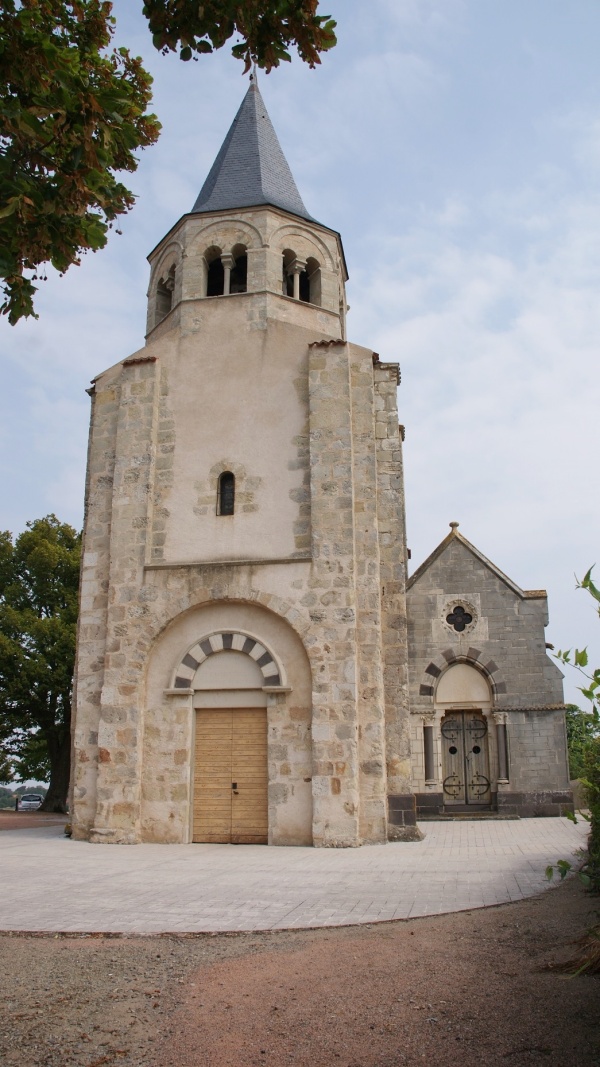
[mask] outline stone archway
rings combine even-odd
[[[195,606],[176,617],[157,639],[149,655],[146,679],[144,726],[140,759],[142,779],[141,840],[192,842],[197,726],[200,712],[260,710],[253,718],[267,717],[268,839],[270,844],[312,845],[312,675],[307,652],[300,637],[284,618],[257,602],[215,600]],[[229,790],[238,778],[230,774]]]
[[[173,690],[192,690],[193,719],[192,842],[204,843],[268,844],[268,699],[276,691],[284,693],[287,687],[281,685],[283,670],[265,644],[249,634],[233,628],[203,635],[185,654],[174,673]]]
[[[218,653],[229,650],[248,655],[259,667],[264,680],[262,685],[276,687],[284,684],[282,680],[283,672],[281,667],[277,664],[273,655],[258,639],[244,632],[232,630],[225,630],[207,635],[195,642],[182,658],[174,673],[172,685],[174,689],[185,689],[189,688],[200,666],[210,657]]]
[[[444,808],[453,811],[470,811],[492,808],[492,784],[490,776],[490,713],[492,706],[492,690],[488,675],[472,662],[461,661],[451,664],[439,677],[435,691],[435,707],[438,724],[441,759],[441,780]]]

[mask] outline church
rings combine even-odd
[[[252,843],[336,847],[419,839],[427,819],[559,815],[571,809],[561,673],[546,651],[547,599],[544,590],[522,590],[465,538],[455,522],[435,552],[409,577],[402,461],[403,430],[398,413],[399,366],[346,338],[346,264],[340,234],[307,213],[255,82],[251,84],[191,211],[177,221],[151,254],[146,346],[96,376],[92,389],[74,713],[71,800],[73,837],[99,843]]]

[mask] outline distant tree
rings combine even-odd
[[[595,719],[593,714],[584,711],[575,705],[568,705],[566,711],[566,722],[570,779],[578,779],[584,775],[584,758],[586,749],[590,741],[600,734],[600,725]]]
[[[0,276],[4,298],[0,308],[12,324],[34,313],[35,282],[43,273],[43,264],[49,263],[61,273],[80,261],[80,252],[104,248],[111,224],[133,206],[136,196],[120,181],[120,174],[137,170],[136,150],[155,143],[161,127],[155,115],[146,113],[151,99],[151,76],[126,48],[110,49],[115,24],[109,0],[5,0],[0,5],[0,223],[1,227]],[[155,46],[163,52],[178,51],[183,61],[222,47],[235,34],[234,56],[244,60],[246,70],[254,62],[267,71],[290,59],[289,46],[296,44],[300,57],[312,67],[320,62],[319,53],[336,45],[333,20],[317,14],[317,0],[149,0],[143,5]]]
[[[66,811],[70,765],[70,735],[72,682],[74,665],[81,538],[72,527],[50,515],[27,524],[28,528],[13,541],[9,533],[0,534],[0,738],[5,760],[11,767],[11,778],[24,780],[49,777],[49,789],[42,809],[49,811]]]

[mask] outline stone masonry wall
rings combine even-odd
[[[74,811],[73,798],[78,799],[73,828],[76,834],[80,821],[85,831],[92,823],[95,816],[100,705],[104,673],[109,580],[110,542],[110,528],[115,460],[116,430],[120,399],[119,368],[99,391],[91,390],[91,408],[86,485],[86,499],[78,626],[78,656],[74,683],[73,706],[75,710],[73,729],[73,753],[70,810]]]
[[[358,725],[356,701],[356,609],[354,555],[352,430],[350,395],[350,370],[347,345],[334,344],[309,347],[309,429],[311,477],[312,565],[308,592],[300,602],[307,607],[319,641],[312,649],[313,677],[313,837],[315,845],[353,846],[360,844],[359,821],[360,794],[359,787]]]
[[[356,643],[357,657],[357,699],[360,803],[360,835],[362,841],[383,842],[387,839],[387,805],[383,666],[381,653],[382,631],[380,585],[380,536],[377,500],[377,458],[373,356],[371,351],[353,345],[349,347],[351,363],[354,511],[355,582],[357,613]]]
[[[126,841],[139,839],[140,761],[143,725],[138,686],[145,666],[142,648],[138,641],[139,621],[152,610],[144,601],[142,588],[151,512],[160,391],[160,363],[155,359],[136,358],[125,362],[122,368],[120,398],[116,438],[116,456],[111,517],[111,544],[104,680],[101,697],[98,737],[98,769],[97,802],[92,838]]]
[[[390,802],[388,837],[410,837],[416,824],[414,801],[411,795],[410,735],[409,726],[407,624],[405,583],[407,562],[402,442],[398,421],[397,393],[399,378],[398,365],[376,363],[374,367],[375,389],[375,434],[377,453],[377,513],[378,517],[382,619],[382,650],[384,667],[387,768],[387,792]]]

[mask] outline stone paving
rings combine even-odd
[[[561,818],[513,821],[431,822],[421,825],[426,836],[422,842],[366,846],[358,849],[325,849],[219,845],[99,845],[65,839],[60,826],[18,830],[0,835],[0,931],[102,932],[137,934],[262,930],[362,924],[491,906],[531,896],[548,887],[544,874],[546,866],[562,858],[572,860],[585,843],[587,823],[574,824]]]

